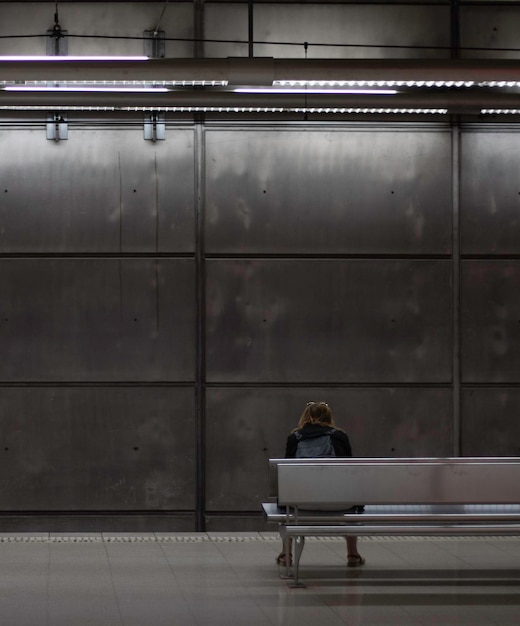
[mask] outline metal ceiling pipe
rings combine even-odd
[[[55,82],[74,81],[128,81],[151,82],[200,81],[230,82],[234,84],[272,85],[274,73],[273,59],[251,59],[247,58],[225,59],[158,59],[117,61],[67,60],[65,56],[59,60],[23,61],[0,61],[0,81],[10,82],[43,81]]]
[[[274,64],[275,80],[378,81],[408,81],[412,82],[423,81],[485,82],[498,81],[520,81],[520,62],[516,60],[462,59],[350,59],[311,59],[305,60],[275,59]]]
[[[62,107],[150,107],[242,107],[265,108],[308,108],[312,107],[355,108],[399,108],[403,109],[416,108],[438,109],[445,108],[451,113],[479,113],[482,108],[493,109],[511,109],[520,108],[520,94],[508,93],[470,92],[463,90],[435,93],[424,91],[391,95],[337,94],[248,94],[214,90],[178,90],[165,93],[107,93],[91,92],[87,93],[69,92],[10,92],[0,91],[0,107],[23,107],[32,106],[45,107],[51,110],[58,110]]]
[[[260,58],[194,59],[151,59],[140,61],[111,61],[69,60],[60,56],[60,60],[22,61],[0,61],[0,81],[47,81],[54,82],[78,80],[87,81],[141,81],[145,82],[202,81],[225,81],[233,85],[271,85],[274,80],[377,81],[473,81],[478,82],[501,81],[520,81],[520,62],[516,60],[462,59],[413,59],[408,60],[390,59],[282,59]]]

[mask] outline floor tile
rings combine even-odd
[[[274,561],[282,545],[275,533],[100,533],[80,534],[46,533],[36,536],[0,535],[0,624],[12,626],[217,626],[221,625],[276,626],[518,626],[520,610],[520,565],[520,539],[506,541],[483,539],[460,540],[363,538],[358,547],[367,560],[365,567],[352,569],[345,566],[345,541],[312,539],[306,542],[299,571],[306,588],[290,589]]]

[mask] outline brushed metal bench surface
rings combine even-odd
[[[520,464],[520,457],[412,457],[390,458],[383,457],[377,458],[370,457],[366,458],[333,458],[325,459],[321,458],[313,459],[281,459],[275,458],[269,459],[268,471],[269,485],[269,498],[273,500],[278,497],[278,468],[289,465],[301,465],[303,461],[306,465],[338,465],[355,463],[357,465],[382,465],[387,466],[403,464],[409,465],[422,464],[430,464],[441,465],[446,463],[464,466],[484,463],[489,464],[497,463],[501,465],[510,464]]]
[[[406,525],[385,524],[373,525],[368,524],[335,526],[289,525],[285,527],[285,534],[289,537],[303,538],[307,536],[362,536],[385,535],[432,536],[443,535],[464,537],[469,536],[520,536],[520,523],[454,524],[438,524],[410,523]]]
[[[354,461],[326,465],[305,463],[278,466],[278,504],[304,507],[332,506],[342,502],[342,509],[357,504],[514,504],[520,501],[520,463],[483,462],[455,463],[447,460],[441,464],[429,461],[410,463],[358,463]]]
[[[299,586],[299,564],[306,536],[391,535],[448,535],[457,536],[520,535],[520,458],[461,458],[329,459],[269,459],[270,496],[273,501],[262,504],[266,520],[279,523],[280,533],[287,551],[289,538],[294,540],[294,570],[292,586]],[[346,510],[360,504],[366,505],[362,514]],[[288,565],[285,577],[290,578]]]
[[[275,503],[263,503],[262,506],[265,516],[269,521],[290,524],[324,524],[336,525],[340,523],[351,524],[380,524],[406,522],[412,523],[416,522],[469,523],[516,522],[520,523],[520,504],[488,505],[367,505],[363,514],[350,513],[342,511],[325,511],[300,509],[296,512],[292,507],[288,511],[286,506],[279,506]]]

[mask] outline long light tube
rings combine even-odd
[[[327,89],[327,88],[304,87],[294,88],[249,88],[245,87],[233,89],[234,93],[248,93],[252,94],[256,93],[261,94],[351,94],[374,95],[394,95],[398,93],[398,91],[394,89],[378,89],[334,88]]]
[[[391,107],[384,108],[370,107],[298,107],[226,106],[171,106],[159,107],[119,106],[115,107],[105,106],[61,106],[59,111],[90,112],[153,112],[196,113],[200,112],[209,113],[297,113],[342,114],[431,114],[444,115],[448,113],[448,108],[413,108]],[[49,111],[49,106],[28,105],[15,107],[5,106],[0,106],[0,110],[41,111]]]
[[[435,87],[440,88],[447,87],[452,88],[473,87],[476,83],[473,81],[437,80],[398,80],[386,79],[384,80],[357,80],[353,81],[345,80],[277,80],[273,81],[273,86],[294,88],[298,87],[303,88],[331,87],[336,88],[368,88],[391,87],[405,87],[430,88]]]
[[[520,113],[520,109],[516,108],[517,109],[483,109],[481,110],[481,114],[485,115],[489,114],[493,115],[500,114],[515,115]]]
[[[109,56],[105,55],[101,56],[93,56],[89,55],[81,56],[49,56],[35,55],[13,56],[0,56],[0,62],[50,62],[90,61],[145,61],[150,58],[146,56]]]
[[[145,87],[123,86],[119,87],[115,86],[86,86],[68,85],[66,84],[62,86],[39,86],[17,85],[8,85],[3,88],[4,91],[19,92],[49,92],[58,93],[62,92],[97,93],[166,93],[170,90],[165,87]]]

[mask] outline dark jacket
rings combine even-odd
[[[349,440],[347,435],[344,431],[336,429],[334,433],[331,436],[331,440],[337,457],[352,457],[352,452]],[[317,424],[308,424],[298,431],[300,433],[304,436],[315,436],[319,433],[331,430],[332,426],[324,426]],[[298,441],[294,433],[291,433],[287,439],[286,445],[285,458],[295,458]]]

